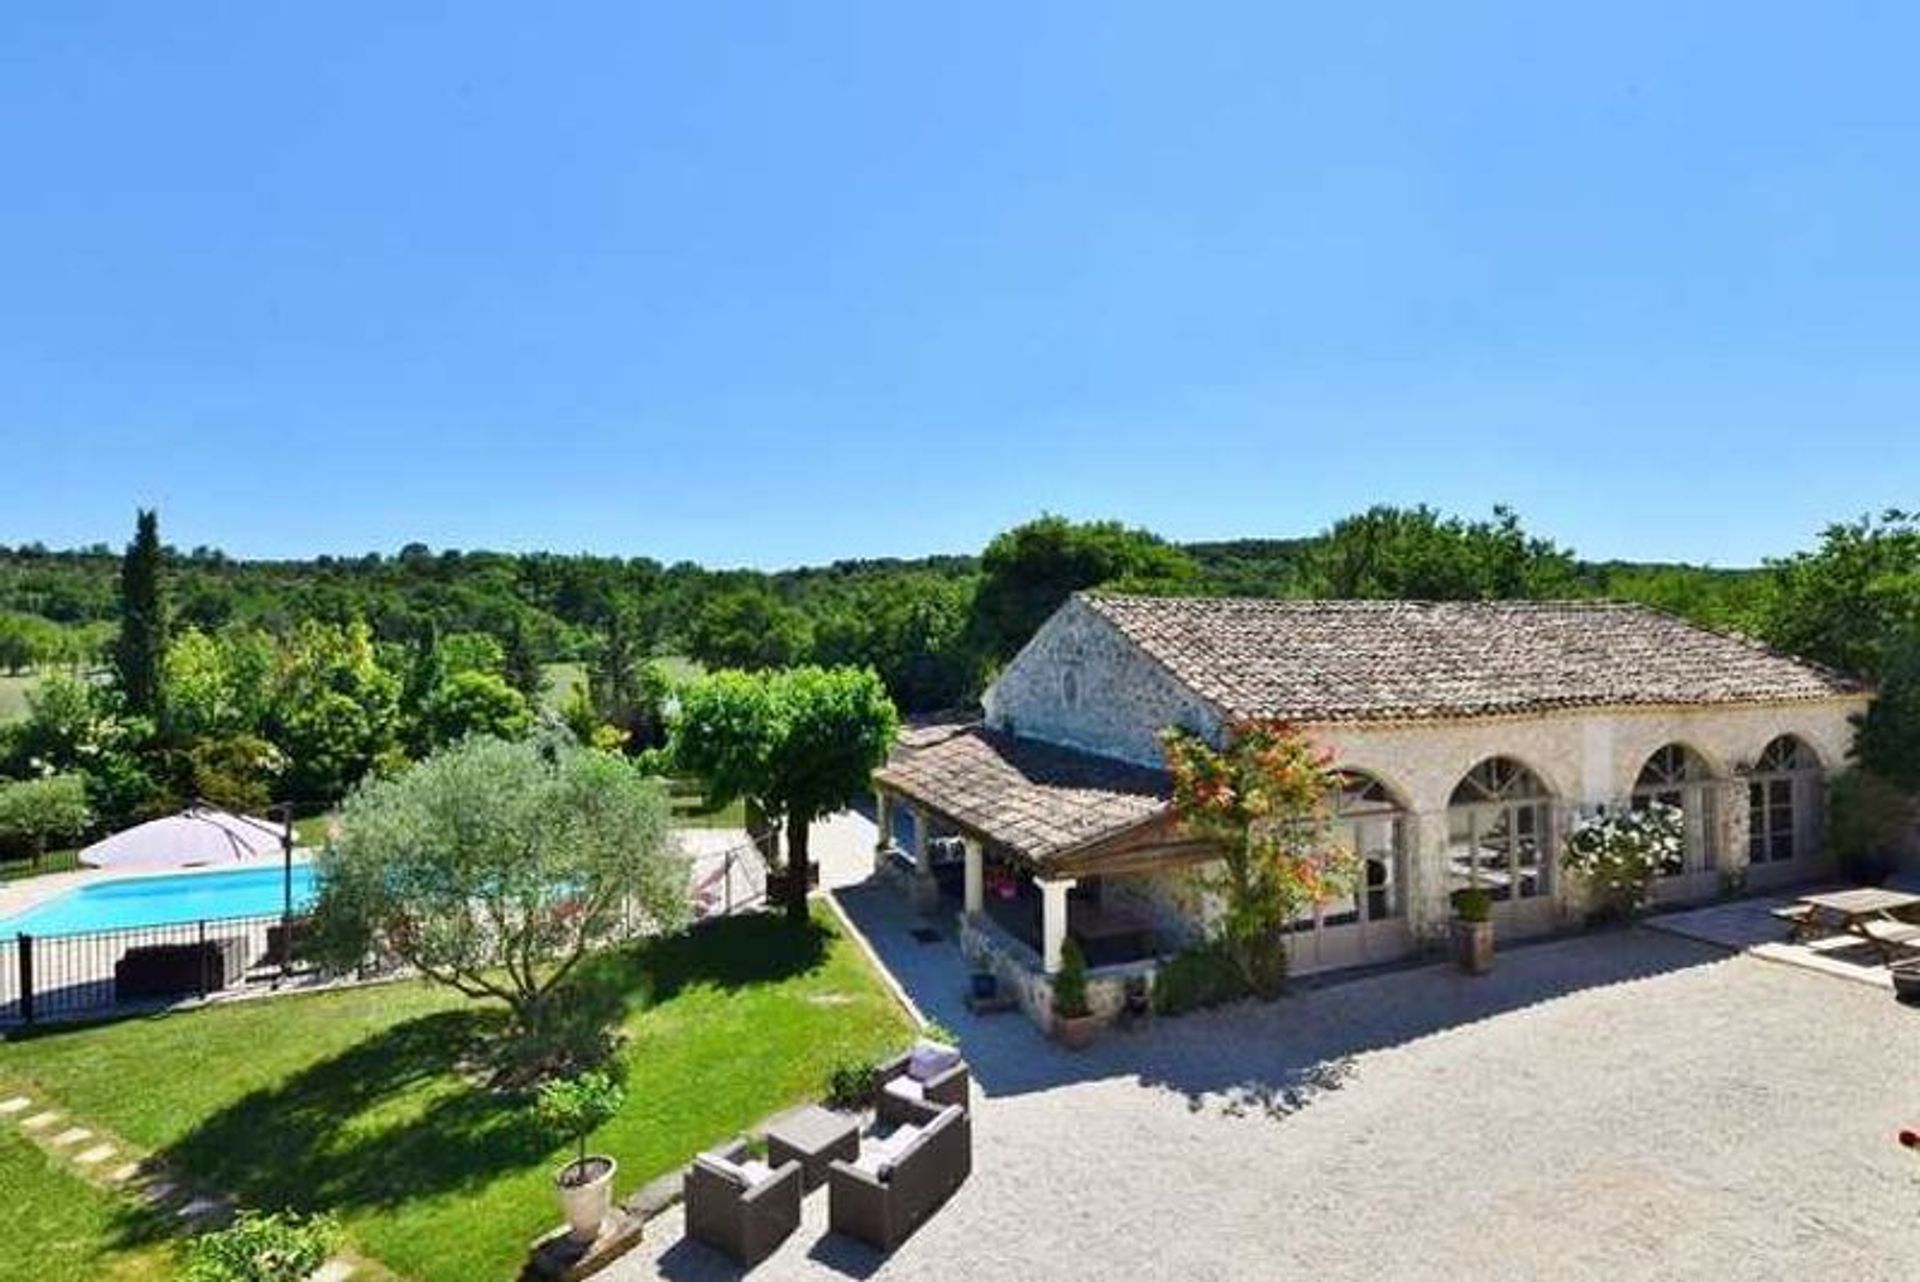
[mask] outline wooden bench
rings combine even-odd
[[[1879,950],[1884,958],[1890,961],[1902,953],[1920,951],[1920,926],[1886,918],[1859,922],[1857,932]]]

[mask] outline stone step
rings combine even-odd
[[[23,1130],[37,1130],[50,1126],[63,1116],[59,1112],[50,1110],[29,1116],[19,1124]]]
[[[60,1132],[52,1137],[49,1143],[58,1147],[68,1147],[90,1138],[93,1133],[88,1128],[75,1126]]]
[[[116,1183],[124,1183],[141,1175],[142,1165],[139,1161],[125,1163],[109,1172],[106,1178],[110,1181]]]
[[[347,1261],[336,1258],[325,1263],[310,1277],[309,1282],[345,1282],[354,1276],[355,1270],[353,1265]]]
[[[32,1105],[31,1098],[23,1096],[15,1096],[0,1102],[0,1116],[10,1116],[24,1111]]]
[[[96,1165],[111,1156],[117,1151],[114,1145],[107,1143],[99,1143],[75,1155],[75,1162],[84,1165]]]
[[[166,1181],[156,1181],[140,1190],[140,1198],[150,1205],[157,1206],[170,1200],[176,1191],[176,1185]]]

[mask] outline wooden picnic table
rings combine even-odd
[[[1882,888],[1858,888],[1842,891],[1802,895],[1798,902],[1806,908],[1809,920],[1836,931],[1856,936],[1874,948],[1889,962],[1899,953],[1920,948],[1920,925],[1899,920],[1897,914],[1920,907],[1920,895]]]

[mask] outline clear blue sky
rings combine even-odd
[[[0,20],[0,542],[124,542],[135,504],[159,504],[168,540],[266,556],[440,546],[586,550],[774,566],[836,557],[966,549],[1039,510],[1123,518],[1181,539],[1303,533],[1379,500],[1479,511],[1500,500],[1581,553],[1742,563],[1807,544],[1826,521],[1920,496],[1920,92],[1920,9],[1903,2],[1550,4],[875,4],[89,3],[8,3]]]

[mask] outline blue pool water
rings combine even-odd
[[[228,871],[157,875],[111,880],[80,886],[14,917],[0,919],[0,934],[53,935],[244,916],[276,916],[283,910],[283,870],[279,867],[260,867]],[[295,910],[310,904],[316,894],[313,865],[297,862],[291,871]]]

